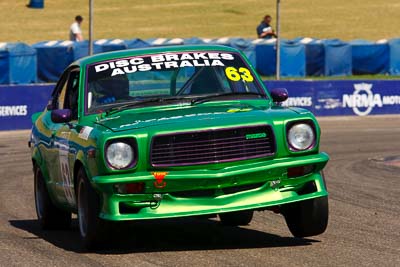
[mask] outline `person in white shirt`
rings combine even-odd
[[[83,20],[83,17],[79,15],[78,14],[75,18],[75,22],[71,24],[70,29],[70,40],[73,41],[83,41],[82,31],[81,30],[80,26]]]

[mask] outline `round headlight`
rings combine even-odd
[[[288,134],[288,141],[291,147],[295,150],[305,150],[310,149],[313,145],[315,141],[315,135],[313,130],[311,126],[305,123],[299,123],[294,125],[289,129]]]
[[[116,142],[109,145],[106,150],[106,159],[110,166],[116,169],[122,169],[128,167],[133,162],[134,158],[134,151],[131,145],[128,144],[123,142]]]

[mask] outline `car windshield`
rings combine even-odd
[[[223,52],[182,52],[178,53],[167,53],[115,59],[96,63],[89,65],[87,71],[86,102],[86,111],[91,114],[121,107],[136,107],[142,105],[156,105],[165,104],[169,101],[189,101],[211,96],[242,98],[256,98],[261,96],[267,98],[263,89],[256,79],[252,71],[239,54]]]

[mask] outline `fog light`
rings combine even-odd
[[[144,192],[145,184],[144,182],[138,182],[134,183],[120,184],[115,185],[115,189],[117,193],[122,194],[135,194]]]
[[[314,171],[314,165],[305,165],[307,166],[303,166],[288,168],[287,170],[287,174],[288,178],[291,178],[303,176],[309,174]]]

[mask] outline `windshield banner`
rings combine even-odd
[[[185,53],[175,53],[159,54],[143,57],[134,57],[105,62],[105,63],[94,64],[94,73],[92,69],[88,70],[92,76],[102,72],[106,72],[108,76],[114,77],[113,76],[146,71],[176,69],[186,67],[200,67],[209,66],[213,67],[218,66],[224,66],[235,59],[233,54],[226,53],[212,52],[202,53],[189,52]]]

